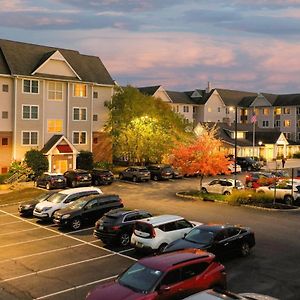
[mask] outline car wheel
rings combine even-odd
[[[158,251],[158,255],[159,254],[163,253],[166,248],[168,245],[167,243],[164,243],[160,245],[160,248],[159,246],[157,253]]]
[[[50,190],[50,184],[48,182],[46,185],[46,189],[49,190]]]
[[[74,230],[78,230],[81,226],[82,224],[80,219],[78,218],[74,218],[71,222],[71,228]]]
[[[206,188],[202,187],[201,192],[204,193],[208,193]]]
[[[133,176],[132,180],[133,182],[137,182],[137,177],[135,176]]]
[[[74,179],[71,183],[71,185],[74,189],[76,186],[76,181]]]
[[[294,200],[292,196],[290,195],[285,195],[284,198],[284,203],[288,205],[293,205]]]
[[[250,247],[248,243],[246,242],[242,243],[241,246],[240,251],[242,256],[244,257],[249,255],[250,253]]]
[[[225,191],[223,194],[223,195],[227,195],[227,196],[231,194],[229,191]]]
[[[130,242],[130,235],[127,233],[122,233],[119,239],[120,245],[126,247],[124,246],[128,246]]]
[[[158,176],[156,175],[154,175],[153,178],[154,181],[158,181]]]

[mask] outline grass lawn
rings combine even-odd
[[[25,201],[30,200],[46,192],[44,191],[39,189],[33,188],[26,188],[18,190],[17,190],[6,193],[0,194],[0,205],[14,203],[22,202]]]
[[[199,198],[199,200],[207,200],[205,201],[213,200],[222,201],[226,202],[226,198],[229,196],[219,194],[215,194],[203,193],[201,191],[195,190],[189,190],[191,191],[180,192],[179,194],[183,195],[190,196],[197,198]]]

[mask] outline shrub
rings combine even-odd
[[[255,191],[251,190],[245,190],[241,191],[235,191],[230,195],[227,198],[227,202],[232,205],[240,205],[244,204],[253,205],[258,205],[269,204],[273,202],[273,198],[272,196],[261,193],[256,193]]]
[[[31,150],[30,150],[25,153],[25,157],[24,161],[29,168],[33,171],[35,177],[40,176],[42,173],[47,171],[49,166],[48,159],[41,153],[43,152],[33,149]]]
[[[9,174],[0,174],[0,184],[3,184],[5,181],[9,176]]]
[[[95,162],[94,165],[95,168],[107,169],[112,170],[113,168],[113,164],[110,162],[104,161],[106,162]]]
[[[80,151],[80,152],[77,157],[77,168],[79,169],[92,170],[93,168],[93,163],[94,165],[93,158],[93,153],[89,151]]]
[[[293,158],[300,158],[300,152],[297,152],[293,154]]]

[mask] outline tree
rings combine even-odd
[[[220,150],[221,142],[216,136],[216,128],[208,129],[210,128],[205,128],[198,138],[191,143],[185,144],[181,144],[173,150],[170,160],[174,167],[181,169],[182,173],[187,174],[193,174],[198,173],[200,177],[200,191],[202,188],[202,183],[204,176],[210,175],[214,176],[221,173],[229,174],[228,166],[229,162],[225,156],[225,152]]]
[[[37,177],[41,175],[44,172],[48,171],[49,163],[48,164],[48,159],[41,153],[43,152],[33,149],[30,150],[25,153],[24,163],[25,162],[27,166],[31,168],[33,172],[35,177]]]
[[[78,153],[76,164],[78,169],[91,170],[93,169],[93,163],[94,165],[93,158],[93,153],[88,151],[80,151],[79,155]]]
[[[129,86],[124,88],[117,90],[113,98],[111,103],[107,103],[110,113],[109,121],[106,125],[106,130],[110,133],[113,138],[113,151],[114,157],[126,157],[132,162],[142,163],[150,161],[153,162],[161,162],[165,154],[168,154],[174,146],[175,142],[185,140],[190,134],[187,130],[189,125],[184,121],[183,117],[172,111],[169,104],[159,99],[154,99],[153,97],[141,94],[137,89]]]

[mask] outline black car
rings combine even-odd
[[[112,184],[114,177],[113,173],[109,170],[103,169],[93,169],[91,173],[92,177],[92,184],[97,186],[101,184],[105,185]]]
[[[124,207],[122,201],[118,195],[108,194],[106,195],[102,194],[100,195],[92,195],[80,198],[67,207],[63,209],[59,210],[55,212],[53,220],[55,224],[59,225],[60,227],[64,227],[69,226],[72,230],[77,230],[81,227],[84,222],[94,222],[101,217],[105,213],[113,209],[120,208]]]
[[[249,157],[237,157],[237,159],[236,160],[238,165],[240,165],[242,170],[245,171],[245,170],[250,171],[259,171],[261,168],[261,164],[258,162]]]
[[[82,186],[90,186],[92,183],[92,177],[89,171],[78,169],[74,169],[76,170],[70,170],[64,173],[64,177],[66,178],[67,186],[75,188],[75,187]]]
[[[218,225],[214,224],[212,225],[200,225],[194,228],[183,238],[175,241],[171,243],[166,247],[165,252],[175,251],[180,249],[195,248],[203,250],[214,253],[216,256],[221,257],[228,256],[234,254],[238,254],[244,256],[249,255],[251,249],[255,244],[255,237],[253,231],[249,228],[230,225]]]
[[[54,173],[44,173],[36,179],[35,184],[38,187],[43,187],[47,189],[47,190],[54,189],[65,188],[66,186],[66,179],[62,174]]]
[[[119,173],[119,179],[121,180],[125,179],[129,179],[133,181],[133,182],[142,181],[146,181],[150,180],[150,174],[149,170],[145,167],[137,166],[132,166],[125,169],[125,170]]]
[[[136,221],[142,219],[147,218],[152,216],[149,212],[141,210],[115,210],[107,213],[99,220],[95,223],[94,236],[102,240],[106,244],[118,243],[122,246],[127,246],[130,242],[130,238],[132,234],[134,229],[134,225]]]
[[[46,192],[48,193],[44,193],[31,200],[24,202],[23,202],[19,205],[18,210],[21,216],[31,216],[33,215],[33,211],[36,205],[41,202],[44,201],[46,201],[50,196],[54,194],[54,192]]]
[[[173,178],[174,171],[172,167],[169,165],[157,164],[159,165],[151,165],[147,166],[147,168],[150,172],[151,176],[151,179],[156,181],[159,180],[165,180]]]

